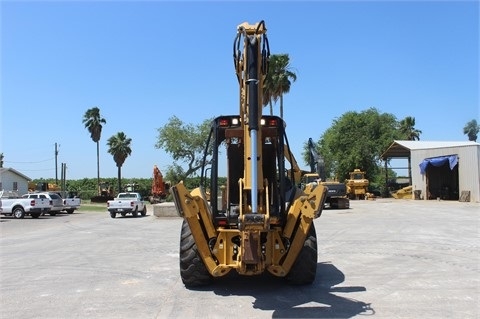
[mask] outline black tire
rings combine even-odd
[[[19,206],[18,206],[14,208],[12,214],[14,218],[19,219],[23,219],[25,215],[25,212],[23,208]]]
[[[50,212],[49,215],[52,216],[56,216],[57,213],[55,212]]]
[[[147,212],[147,209],[145,205],[142,211],[141,210],[141,215],[144,216],[146,216]]]
[[[124,213],[121,213],[121,216],[124,217],[126,216],[126,213],[122,212]]]
[[[138,215],[138,207],[136,207],[135,210],[132,211],[132,215],[133,217],[137,217]]]
[[[30,213],[31,217],[35,219],[40,217],[41,213],[31,213],[31,215]]]
[[[111,219],[112,218],[116,218],[116,213],[114,212],[110,212]]]
[[[302,285],[311,284],[315,280],[317,267],[317,241],[315,228],[313,222],[309,229],[309,233],[304,243],[304,245],[286,278],[288,283],[294,285]]]
[[[211,284],[213,278],[208,271],[200,256],[188,223],[183,219],[180,242],[180,273],[183,284],[188,288],[193,287],[198,287]]]
[[[74,213],[74,209],[70,209],[66,210],[67,213],[70,214]]]

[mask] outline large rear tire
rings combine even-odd
[[[315,228],[313,222],[310,227],[309,232],[304,243],[304,245],[286,278],[287,282],[293,285],[300,285],[311,284],[315,280],[317,267],[317,261],[318,257],[317,252],[317,241]]]
[[[183,220],[180,243],[180,273],[182,281],[187,288],[203,286],[210,284],[213,278],[208,271],[199,253],[189,226],[185,219]]]

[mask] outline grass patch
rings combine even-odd
[[[86,200],[82,200],[81,206],[80,209],[83,210],[88,211],[105,212],[107,211],[107,207],[106,203],[91,203],[90,201]]]

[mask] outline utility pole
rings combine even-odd
[[[62,163],[61,166],[61,185],[62,195],[65,199],[67,197],[66,188],[66,170],[67,168],[66,163]]]
[[[58,184],[58,173],[57,162],[58,152],[57,143],[55,143],[55,178],[57,186]]]

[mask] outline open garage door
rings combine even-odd
[[[425,159],[419,165],[422,174],[426,176],[428,199],[435,199],[439,198],[445,200],[459,200],[458,161],[458,155],[450,155],[448,156],[443,156]]]

